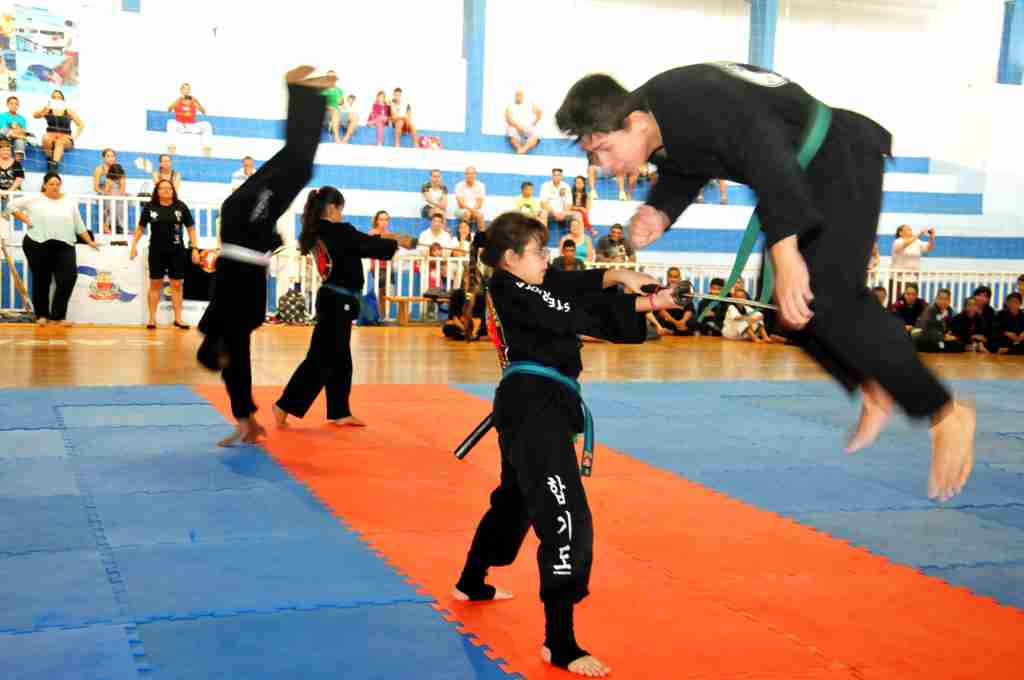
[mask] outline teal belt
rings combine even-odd
[[[362,295],[358,292],[351,289],[333,284],[323,283],[322,287],[330,290],[334,292],[354,298],[358,301]]]
[[[516,361],[511,363],[503,369],[502,380],[516,374],[529,374],[549,378],[573,390],[577,395],[581,395],[581,387],[578,381],[568,377],[553,368],[529,361]],[[594,443],[594,428],[592,415],[588,407],[581,397],[581,401],[584,418],[584,442],[583,453],[580,467],[581,475],[588,477],[592,475]]]
[[[830,127],[832,112],[828,106],[816,100],[797,152],[797,162],[804,171],[820,149]],[[733,266],[724,290],[728,294],[742,274],[762,230],[761,224],[755,210],[749,221]],[[774,287],[774,276],[770,256],[766,248],[763,258],[763,277],[760,302],[770,304]],[[719,303],[712,303],[706,308],[702,317],[707,315]]]

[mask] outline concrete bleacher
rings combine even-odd
[[[439,168],[451,193],[462,178],[465,166],[472,165],[487,188],[486,212],[492,216],[511,208],[523,180],[533,181],[538,192],[553,166],[563,168],[567,181],[586,172],[586,159],[566,140],[544,140],[531,155],[515,155],[501,135],[483,135],[472,141],[463,133],[423,131],[442,137],[443,150],[413,149],[406,138],[401,148],[393,148],[390,136],[383,148],[374,145],[374,131],[363,126],[348,145],[331,143],[326,133],[318,155],[312,184],[332,184],[341,187],[347,197],[346,217],[360,228],[368,228],[374,212],[386,209],[392,216],[392,229],[418,233],[428,225],[418,216],[422,204],[419,190],[432,168]],[[928,158],[894,158],[887,165],[879,244],[882,255],[888,254],[897,225],[934,226],[939,230],[938,246],[928,262],[963,268],[967,260],[1003,263],[1024,259],[1024,239],[1017,237],[1024,223],[985,215],[983,194],[963,190],[957,174],[932,172]],[[129,191],[134,193],[149,186],[149,176],[133,167],[136,157],[146,157],[156,165],[157,158],[172,142],[177,148],[173,166],[185,176],[182,197],[188,201],[217,204],[226,196],[231,174],[238,169],[242,156],[251,155],[260,163],[271,157],[282,145],[283,121],[215,117],[214,157],[205,159],[200,153],[198,137],[170,135],[163,131],[169,114],[150,110],[146,116],[146,132],[131,135],[131,149],[117,148],[119,159],[129,175]],[[728,206],[718,205],[718,187],[708,187],[705,204],[690,207],[672,230],[644,256],[654,259],[672,258],[683,252],[708,263],[726,261],[736,249],[756,198],[746,186],[730,185]],[[619,201],[613,180],[601,179],[590,220],[603,232],[613,222],[625,223],[646,194],[648,184],[640,183],[634,201]],[[99,149],[82,148],[67,153],[62,169],[69,193],[90,192],[92,168],[101,161]],[[26,163],[30,191],[38,180],[35,175],[45,170],[45,160],[33,149]],[[201,224],[201,235],[211,235],[212,226]]]

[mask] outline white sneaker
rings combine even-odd
[[[619,199],[620,201],[624,201],[628,200],[628,197],[625,191],[620,191],[619,194]]]
[[[598,194],[595,189],[591,189],[589,193],[590,199],[595,202],[598,198]]]

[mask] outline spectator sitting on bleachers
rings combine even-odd
[[[976,298],[972,297],[967,299],[962,312],[954,317],[950,323],[950,331],[965,347],[969,351],[988,353],[987,345],[988,337],[985,331],[985,324],[980,312],[980,307]]]
[[[356,96],[350,94],[339,104],[339,127],[344,127],[346,131],[340,140],[342,144],[347,144],[358,127],[359,119],[355,106],[356,102]]]
[[[367,119],[367,126],[376,128],[376,146],[382,146],[384,139],[384,129],[390,122],[390,108],[388,105],[385,92],[382,90],[377,93],[369,115]]]
[[[1004,304],[1004,308],[997,313],[995,320],[994,344],[997,352],[1018,355],[1024,354],[1024,316],[1021,312],[1022,297],[1020,293],[1015,292],[1008,295]]]
[[[585,230],[592,236],[597,234],[597,230],[591,224],[589,217],[589,213],[592,207],[592,200],[586,189],[586,178],[582,176],[576,176],[574,179],[572,193],[572,211],[582,219]]]
[[[124,234],[128,230],[127,217],[127,203],[122,200],[104,200],[102,212],[102,229],[104,234]],[[121,165],[115,162],[108,167],[104,175],[100,193],[104,196],[112,199],[127,196],[125,171]]]
[[[576,255],[587,264],[592,264],[595,260],[595,250],[594,245],[590,236],[585,234],[582,222],[578,217],[573,217],[570,222],[569,233],[562,238],[560,245],[570,238],[576,245]]]
[[[629,200],[632,194],[635,190],[638,178],[637,174],[619,174],[614,176],[619,189],[619,200]],[[588,166],[588,182],[590,190],[589,192],[592,200],[598,200],[598,195],[596,188],[597,179],[606,175],[604,171],[596,165],[592,164]],[[629,192],[626,191],[626,186],[627,178],[629,183]]]
[[[949,289],[938,289],[934,302],[920,315],[912,335],[917,351],[928,353],[959,353],[964,351],[964,345],[951,331],[950,326],[953,316],[950,308],[951,296]]]
[[[93,175],[93,192],[96,194],[102,194],[107,174],[111,166],[117,162],[116,152],[110,148],[102,149],[101,156],[101,163],[94,168]]]
[[[888,294],[887,289],[883,286],[876,286],[872,289],[872,293],[876,298],[883,309],[887,310],[889,306],[888,303]]]
[[[72,109],[67,107],[63,93],[59,90],[54,90],[48,103],[33,114],[33,118],[44,118],[46,122],[46,132],[42,139],[42,146],[44,154],[49,158],[48,170],[56,173],[65,151],[74,148],[76,139],[81,136],[85,125]],[[71,126],[72,122],[77,126],[76,131],[72,134]]]
[[[543,183],[539,196],[541,208],[546,214],[549,221],[557,223],[563,233],[568,231],[572,214],[572,197],[571,188],[563,182],[563,172],[561,168],[552,168],[552,179]]]
[[[534,186],[532,182],[528,181],[524,181],[521,185],[521,195],[515,200],[515,210],[547,224],[547,215],[542,208],[539,199],[534,194]]]
[[[391,120],[395,130],[394,137],[394,146],[399,148],[401,138],[403,134],[407,133],[411,135],[414,149],[419,146],[419,139],[417,131],[412,118],[412,112],[410,104],[406,101],[401,100],[403,93],[401,88],[396,87],[393,92],[393,96],[389,104]]]
[[[231,178],[231,191],[234,192],[252,176],[255,172],[254,159],[250,156],[246,156],[241,160],[242,164],[240,168],[232,173]]]
[[[711,180],[710,184],[717,181],[720,194],[720,203],[723,205],[728,205],[727,186],[725,179],[719,179],[717,180]],[[704,203],[705,199],[704,194],[706,186],[702,186],[696,199],[696,203]]]
[[[430,172],[430,179],[421,186],[421,193],[424,201],[424,205],[421,209],[421,216],[425,219],[427,219],[437,211],[447,216],[448,200],[448,190],[446,186],[442,181],[441,170],[435,169]]]
[[[457,225],[455,238],[457,245],[452,251],[452,255],[463,256],[468,256],[473,240],[473,233],[469,223],[464,220],[460,220]]]
[[[664,309],[654,312],[657,322],[661,328],[676,336],[685,336],[692,335],[694,331],[693,321],[695,316],[695,309],[691,300],[681,309]],[[681,273],[678,267],[670,267],[666,273],[666,286],[670,287],[681,283]]]
[[[343,91],[336,84],[332,87],[321,90],[321,95],[325,98],[327,103],[324,123],[327,127],[335,143],[341,143],[340,130],[340,107],[345,95]],[[326,72],[326,77],[336,77],[335,71],[331,70]]]
[[[15,157],[19,161],[23,160],[27,149],[28,137],[32,136],[27,129],[27,120],[18,113],[20,102],[17,96],[10,96],[7,100],[8,111],[0,115],[0,138],[6,139],[12,143]]]
[[[191,95],[191,85],[185,82],[180,89],[180,96],[167,109],[175,114],[175,118],[167,122],[166,130],[170,134],[199,134],[204,155],[208,157],[212,154],[210,137],[214,134],[210,121],[197,121],[197,114],[207,115],[207,112],[200,102]],[[176,146],[172,141],[168,148],[168,153],[176,153]]]
[[[550,264],[551,268],[562,271],[581,271],[585,269],[585,263],[577,257],[577,244],[569,237],[565,237],[562,242],[560,248],[560,256],[554,259]]]
[[[1024,297],[1024,273],[1018,277],[1017,281],[1018,291]]]
[[[517,154],[526,154],[539,143],[539,136],[536,131],[536,127],[542,116],[541,110],[533,103],[526,103],[523,90],[516,90],[514,97],[514,102],[508,105],[505,110],[505,121],[507,125],[507,136]]]
[[[180,172],[174,170],[171,156],[168,154],[161,154],[159,158],[159,168],[152,173],[152,180],[154,188],[161,180],[167,180],[171,182],[176,193],[181,191],[182,176]]]
[[[0,190],[15,192],[20,191],[25,177],[24,169],[19,161],[13,156],[11,143],[5,139],[0,139]],[[12,198],[8,195],[4,195],[0,200],[0,208],[6,210],[8,202]]]
[[[754,342],[769,341],[764,322],[764,316],[762,312],[753,310],[737,303],[729,303],[727,307],[722,328],[722,337],[731,340],[749,340]],[[733,289],[731,297],[743,299],[748,299],[747,292],[741,286]]]
[[[918,286],[914,283],[906,283],[903,288],[903,293],[900,299],[891,308],[892,313],[900,317],[906,330],[909,334],[914,328],[918,319],[924,311],[927,305],[918,295]]]
[[[418,245],[418,249],[423,254],[427,254],[432,246],[436,244],[446,251],[457,247],[458,243],[446,229],[445,218],[443,214],[439,213],[434,213],[431,217],[430,227],[419,234]]]
[[[624,231],[621,224],[617,223],[611,226],[607,235],[599,239],[596,245],[596,261],[601,262],[636,262],[635,252],[632,246],[624,237]]]
[[[483,225],[485,220],[483,207],[486,196],[486,188],[483,182],[477,180],[475,167],[470,166],[465,169],[465,179],[457,184],[455,192],[458,207],[455,211],[455,218],[476,223],[478,230],[484,229]]]

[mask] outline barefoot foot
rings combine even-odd
[[[366,427],[366,423],[357,417],[350,415],[350,416],[328,421],[331,423],[338,426]]]
[[[944,503],[961,492],[972,471],[974,460],[974,438],[976,426],[976,413],[973,405],[955,401],[949,403],[934,419],[934,423],[930,430],[932,441],[932,460],[928,485],[928,497]]]
[[[466,593],[461,590],[456,586],[452,591],[453,598],[459,601],[485,601],[508,600],[513,599],[514,595],[510,592],[499,589],[496,588],[493,597],[485,599],[477,598],[472,598]]]
[[[588,677],[604,677],[609,675],[612,669],[595,657],[588,655],[579,658],[568,664],[567,669],[569,672]],[[550,649],[543,645],[541,652],[541,657],[546,663],[552,663]]]
[[[863,397],[862,413],[856,429],[849,439],[845,451],[849,453],[854,453],[872,444],[884,428],[891,416],[893,405],[892,397],[877,382],[869,381],[862,387]]]
[[[275,420],[276,426],[281,429],[284,429],[288,427],[287,419],[289,414],[275,404],[272,408]]]

